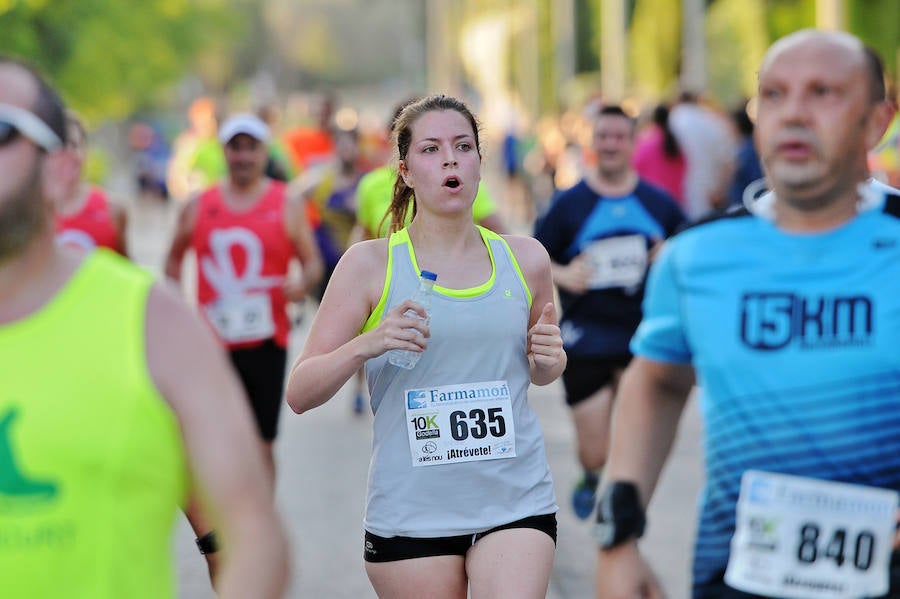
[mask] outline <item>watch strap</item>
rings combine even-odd
[[[639,538],[643,535],[646,525],[646,518],[637,487],[634,483],[626,481],[613,481],[606,486],[599,501],[598,505],[594,535],[601,548],[608,549],[616,546],[628,540]]]
[[[219,543],[215,531],[210,531],[204,535],[195,539],[199,552],[204,555],[214,553],[219,550]]]

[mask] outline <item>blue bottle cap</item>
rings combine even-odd
[[[421,270],[421,277],[432,281],[436,281],[437,277],[437,274],[430,271],[425,270]]]

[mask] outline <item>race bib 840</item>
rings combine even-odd
[[[889,566],[899,493],[891,490],[750,470],[744,473],[736,513],[736,530],[731,545],[731,554],[724,580],[729,586],[747,592],[791,599],[855,599],[885,595],[889,586]]]

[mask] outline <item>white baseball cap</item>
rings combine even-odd
[[[260,118],[253,114],[249,113],[239,113],[231,116],[223,123],[219,130],[218,139],[222,144],[226,144],[237,135],[244,134],[266,143],[270,138],[270,129]]]

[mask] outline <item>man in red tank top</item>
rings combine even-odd
[[[269,482],[274,487],[274,463],[272,445],[276,437],[285,373],[290,324],[286,310],[288,301],[299,302],[323,277],[323,263],[306,216],[306,209],[302,197],[288,197],[285,185],[264,175],[268,154],[269,128],[256,116],[245,112],[228,118],[218,130],[229,171],[225,179],[189,199],[182,210],[165,264],[166,275],[180,282],[183,259],[188,250],[193,250],[197,265],[196,297],[200,312],[226,348],[249,398],[269,468]],[[187,513],[195,531],[208,528],[194,501]],[[213,576],[216,568],[214,556],[206,555]],[[295,258],[300,264],[300,274],[290,267]]]
[[[285,184],[264,176],[270,132],[266,124],[253,114],[241,113],[226,119],[219,132],[229,171],[226,179],[190,199],[182,210],[165,266],[166,275],[180,281],[183,258],[188,250],[193,250],[197,263],[197,298],[200,311],[227,349],[250,398],[259,430],[274,472],[271,446],[276,436],[290,326],[286,308],[288,301],[300,301],[322,278],[323,266],[301,198],[287,197]],[[294,258],[300,261],[301,275],[289,275],[289,268]]]
[[[83,168],[86,151],[86,133],[83,123],[75,113],[67,111],[68,154],[72,163],[65,182],[63,193],[54,199],[56,218],[56,240],[59,245],[84,251],[88,251],[98,247],[106,247],[127,256],[126,232],[127,224],[127,213],[124,206],[108,201],[105,190],[88,184],[83,179]]]

